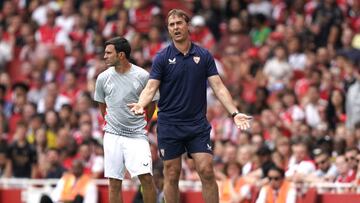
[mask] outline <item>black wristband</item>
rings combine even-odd
[[[234,118],[237,114],[241,113],[237,111],[236,111],[230,115]]]

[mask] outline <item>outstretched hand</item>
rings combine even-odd
[[[250,128],[250,122],[253,117],[251,116],[246,115],[246,114],[239,113],[234,117],[234,121],[236,125],[236,126],[242,130],[246,130],[246,129]]]
[[[145,110],[144,112],[144,108],[137,103],[130,103],[132,104],[128,104],[126,105],[130,108],[130,112],[131,111],[136,115],[140,115],[144,114]]]

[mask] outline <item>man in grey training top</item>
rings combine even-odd
[[[121,187],[125,172],[125,166],[132,177],[138,176],[143,188],[143,198],[145,203],[156,203],[156,191],[152,176],[152,162],[150,148],[145,129],[147,123],[144,115],[134,115],[127,106],[128,103],[137,102],[140,94],[148,81],[149,75],[147,71],[129,62],[131,50],[129,42],[125,39],[121,37],[109,39],[105,44],[104,60],[108,68],[97,77],[94,100],[98,102],[102,114],[105,119],[106,123],[104,127],[104,139],[103,144],[104,148],[105,170],[105,177],[109,178],[109,197],[110,203],[117,203],[122,202]],[[151,119],[154,109],[154,101],[147,107],[147,118]]]

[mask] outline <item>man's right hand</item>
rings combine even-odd
[[[127,105],[130,109],[130,111],[134,112],[135,115],[141,115],[145,113],[143,112],[145,112],[143,107],[137,103],[130,103],[132,104],[127,104]]]

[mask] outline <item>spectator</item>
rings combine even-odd
[[[284,170],[279,168],[275,166],[274,166],[269,169],[269,170],[267,174],[267,177],[269,181],[269,184],[262,187],[260,191],[259,195],[256,201],[256,203],[276,202],[281,203],[295,203],[296,201],[296,190],[292,183],[288,182],[285,178],[285,174]]]
[[[256,14],[251,18],[252,20],[252,28],[250,32],[250,34],[252,41],[253,44],[258,47],[262,46],[265,42],[271,31],[271,30],[267,25],[266,23],[267,19],[265,15],[261,14]]]
[[[326,117],[327,123],[330,129],[334,131],[336,128],[337,124],[342,123],[344,123],[346,119],[345,105],[346,101],[345,100],[345,96],[344,92],[339,89],[335,89],[330,92],[330,94],[327,102],[326,111]]]
[[[224,153],[222,157],[222,160],[226,163],[236,162],[237,151],[237,147],[235,146],[236,145],[230,142],[227,142],[224,146]]]
[[[237,151],[237,155],[236,160],[238,164],[240,164],[241,169],[239,173],[240,174],[243,176],[245,176],[250,173],[253,168],[252,158],[254,153],[253,151],[253,147],[250,145],[242,145],[244,146],[240,146]]]
[[[248,104],[247,111],[253,114],[258,115],[262,113],[265,110],[269,108],[267,100],[270,93],[268,89],[265,87],[257,87],[255,91],[255,95],[256,99],[255,99],[254,103],[252,103]]]
[[[286,172],[286,177],[290,178],[295,181],[303,181],[306,176],[306,175],[311,173],[315,171],[315,166],[313,162],[311,161],[309,151],[309,147],[306,141],[301,138],[297,138],[299,139],[295,140],[291,147],[292,151],[292,155],[290,158],[288,166]]]
[[[137,7],[132,9],[130,9],[129,14],[130,23],[135,26],[135,30],[141,34],[145,34],[148,33],[151,25],[152,19],[153,16],[158,14],[160,13],[160,9],[159,8],[156,4],[149,0],[143,0],[138,2],[139,3]]]
[[[286,86],[290,79],[292,75],[292,70],[289,63],[287,61],[287,51],[285,47],[280,45],[276,47],[275,48],[274,53],[274,57],[266,62],[265,66],[264,67],[264,74],[267,76],[268,80],[268,84],[267,86],[270,91],[274,91],[281,90]]]
[[[74,5],[73,1],[69,0],[65,0],[61,7],[61,14],[55,18],[55,25],[60,27],[64,32],[69,34],[72,30],[75,23]]]
[[[281,98],[281,100],[285,108],[284,111],[280,116],[283,120],[283,124],[287,129],[291,131],[295,122],[303,122],[305,119],[305,113],[304,111],[299,104],[297,100],[297,98],[293,90],[285,90],[279,95]]]
[[[47,15],[49,10],[53,10],[54,11],[59,9],[59,6],[57,2],[46,0],[42,0],[32,13],[31,18],[36,22],[38,26],[41,26],[45,24],[48,19],[48,15]]]
[[[78,159],[82,161],[84,165],[84,173],[89,174],[93,173],[92,172],[92,167],[94,156],[93,150],[88,141],[87,141],[80,144],[79,145],[78,151],[77,158]]]
[[[82,45],[77,43],[73,43],[73,46],[71,51],[69,55],[65,57],[64,61],[65,67],[66,70],[70,70],[74,72],[77,79],[77,82],[82,82],[79,84],[83,84],[86,80],[86,72],[88,71],[88,67],[86,65],[86,57],[85,49]]]
[[[51,197],[47,196],[42,196],[40,202],[42,203],[63,202],[84,203],[96,203],[98,200],[98,193],[97,188],[91,177],[88,175],[83,173],[83,163],[79,160],[74,160],[72,166],[71,171],[64,174],[58,182],[55,188],[52,192]]]
[[[12,137],[16,127],[18,120],[19,122],[22,118],[22,113],[25,105],[27,101],[27,93],[29,89],[28,85],[22,82],[19,82],[12,85],[12,91],[11,95],[12,97],[11,102],[7,109],[5,109],[5,114],[6,112],[8,117],[9,133],[9,138],[8,136],[9,141],[12,141]]]
[[[348,163],[354,177],[356,175],[357,171],[357,156],[359,153],[359,149],[355,147],[348,147],[345,151],[344,157],[345,155],[345,161]]]
[[[245,179],[240,175],[241,173],[241,165],[235,162],[231,162],[233,163],[227,163],[225,166],[225,176],[218,182],[219,186],[219,193],[220,203],[226,203],[237,202],[248,203],[251,198],[250,186],[247,184]]]
[[[291,150],[290,141],[288,137],[282,136],[280,137],[278,137],[275,141],[275,150],[272,155],[272,158],[277,167],[278,167],[285,170],[288,166],[289,161],[291,156]]]
[[[314,158],[317,169],[314,173],[309,176],[308,178],[310,182],[318,182],[316,181],[323,182],[333,182],[337,176],[338,174],[336,166],[331,162],[331,158],[329,154],[325,151],[319,148],[314,150]]]
[[[41,19],[46,19],[45,23],[41,23],[38,30],[36,31],[35,36],[36,40],[39,44],[40,45],[45,46],[50,49],[53,46],[63,45],[67,47],[69,47],[70,40],[66,32],[62,26],[63,25],[56,24],[56,11],[51,8],[46,8],[46,16]]]
[[[49,148],[51,149],[48,149],[46,155],[47,167],[48,167],[44,177],[47,178],[57,179],[61,178],[64,172],[66,172],[66,170],[62,165],[60,161],[60,153],[57,149],[53,148]]]
[[[253,162],[254,164],[253,171],[249,173],[248,177],[250,181],[259,186],[260,184],[260,187],[263,183],[263,181],[270,168],[274,166],[276,164],[272,161],[271,156],[271,151],[266,145],[262,145],[256,152],[256,156],[252,159],[254,159]],[[260,182],[256,183],[254,183],[258,181]]]
[[[59,120],[58,113],[52,110],[50,110],[45,113],[44,119],[46,131],[46,135],[47,145],[49,148],[54,148],[56,147],[57,139],[57,135],[56,133],[58,129],[59,125]]]
[[[349,183],[355,180],[355,176],[354,172],[346,161],[346,160],[345,156],[341,155],[339,156],[337,156],[336,159],[335,163],[337,168],[338,174],[338,175],[335,180],[335,182],[345,183]]]
[[[240,53],[236,46],[232,45],[228,46],[222,50],[220,60],[222,61],[224,69],[224,74],[226,78],[226,83],[229,84],[236,84],[239,82],[240,74],[240,70],[241,70],[239,65],[241,60],[240,55]]]
[[[44,79],[40,70],[32,70],[29,76],[29,83],[30,89],[27,95],[28,101],[35,104],[39,104],[38,103],[43,96],[44,98],[45,92],[44,83]]]
[[[84,17],[83,19],[81,15],[76,15],[74,18],[74,24],[72,30],[69,34],[69,38],[73,41],[73,45],[75,42],[80,45],[84,48],[84,55],[87,57],[92,56],[93,53],[94,55],[95,50],[94,43],[93,45],[94,36],[94,32],[93,30],[86,27],[86,22]]]
[[[192,13],[197,14],[203,16],[206,23],[206,25],[209,29],[217,42],[219,41],[221,36],[220,25],[222,23],[223,19],[222,20],[223,15],[221,7],[222,6],[220,1],[197,1],[199,2],[194,2],[194,12]]]
[[[313,33],[311,32],[310,27],[307,26],[307,19],[308,21],[307,15],[301,11],[298,13],[291,19],[294,20],[294,26],[293,24],[294,31],[300,39],[301,43],[302,44],[305,51],[309,50],[313,50],[316,49],[314,39],[315,37]],[[302,1],[297,1],[300,2],[304,2]]]
[[[42,115],[38,114],[34,114],[30,119],[28,123],[28,129],[27,136],[26,136],[29,143],[32,144],[35,142],[35,132],[40,128],[43,126],[43,119]]]
[[[46,96],[40,99],[37,110],[38,113],[44,113],[48,110],[52,110],[59,111],[62,105],[66,104],[70,104],[70,98],[67,97],[59,94],[59,88],[56,82],[53,81],[46,84]]]
[[[244,0],[227,0],[226,2],[225,11],[225,15],[227,19],[229,19],[233,17],[239,17],[245,15],[246,15],[246,13],[248,1]]]
[[[215,49],[215,43],[216,43],[215,39],[213,35],[209,29],[206,25],[205,18],[199,15],[195,15],[191,20],[191,24],[192,28],[191,32],[191,36],[190,36],[192,41],[207,49],[212,53],[214,53]]]
[[[229,19],[227,26],[227,30],[221,38],[218,49],[219,55],[226,47],[231,46],[235,46],[236,48],[236,52],[242,53],[250,48],[252,44],[251,43],[251,38],[247,35],[246,24],[240,18],[236,17],[233,17]]]
[[[81,92],[81,90],[77,81],[77,79],[79,79],[77,74],[73,71],[70,70],[65,73],[64,78],[63,84],[60,89],[59,93],[64,96],[71,99],[71,104],[74,105],[77,99]]]
[[[251,143],[254,147],[255,152],[257,152],[261,147],[265,145],[265,143],[264,138],[262,134],[256,134],[258,133],[254,134],[253,134],[251,138]]]
[[[63,104],[58,114],[59,116],[59,126],[64,125],[62,126],[67,126],[67,124],[70,129],[69,122],[69,121],[73,112],[73,108],[72,105],[68,104]]]
[[[318,87],[314,85],[311,85],[308,90],[306,101],[306,103],[304,106],[306,121],[307,124],[312,127],[315,127],[325,120],[322,120],[321,111],[325,109],[326,105],[325,101],[320,98],[320,95]]]
[[[28,124],[29,124],[32,117],[36,115],[36,111],[37,107],[35,103],[27,102],[26,103],[23,108],[21,116],[23,121],[27,123]]]
[[[292,37],[288,42],[287,47],[288,53],[289,51],[288,58],[289,64],[293,70],[298,71],[303,71],[305,68],[307,58],[305,53],[303,51],[303,44],[300,37]]]
[[[312,22],[311,29],[315,36],[314,42],[315,42],[317,46],[325,46],[329,45],[334,48],[338,46],[339,38],[339,31],[341,23],[343,19],[343,15],[341,11],[337,5],[335,0],[327,0],[320,2],[319,6],[317,6],[313,14],[312,18]],[[327,16],[327,19],[323,18],[323,16]]]
[[[42,168],[43,170],[46,155],[47,145],[46,129],[43,127],[36,130],[34,136],[35,137],[33,145],[32,145],[36,151],[37,159],[37,163],[40,168],[39,171],[43,172]]]
[[[158,51],[159,51],[164,48],[165,48],[166,44],[161,37],[161,31],[159,27],[152,26],[149,31],[148,38],[146,45],[144,45],[145,58],[150,61],[154,58]]]
[[[27,126],[23,121],[19,121],[16,126],[16,130],[14,136],[14,140],[9,147],[7,154],[7,160],[5,173],[5,177],[28,178],[34,178],[36,175],[37,166],[36,163],[37,159],[37,155],[35,150],[32,145],[29,144],[26,139],[26,134]]]
[[[124,36],[127,40],[131,41],[134,36],[136,32],[132,25],[130,24],[129,20],[128,11],[124,9],[122,9],[118,11],[117,18],[106,23],[106,24],[103,30],[102,34],[105,39],[109,39],[114,37],[117,36]]]

